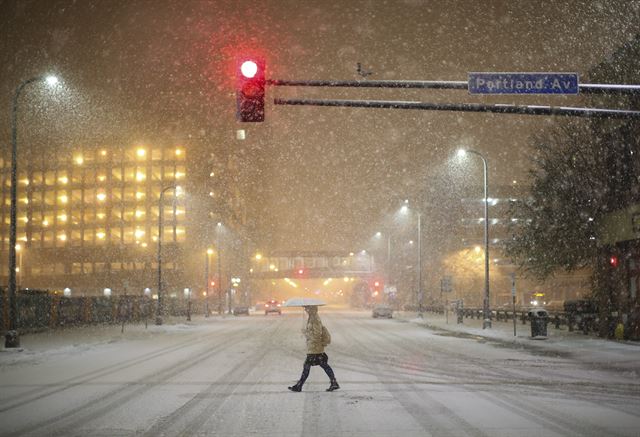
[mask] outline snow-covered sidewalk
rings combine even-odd
[[[513,321],[492,321],[492,328],[482,329],[482,320],[465,318],[462,324],[457,323],[455,314],[449,313],[448,318],[443,314],[424,313],[423,318],[418,318],[415,312],[398,312],[393,314],[398,319],[424,325],[430,329],[440,331],[445,335],[473,338],[480,341],[491,341],[506,346],[529,349],[537,353],[571,357],[592,365],[630,372],[630,376],[640,376],[640,343],[636,342],[607,340],[577,331],[569,332],[566,327],[558,329],[549,324],[547,328],[547,335],[545,339],[531,337],[531,328],[530,324],[523,325],[520,321],[516,321],[516,333],[515,337]]]

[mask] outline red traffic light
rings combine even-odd
[[[265,88],[266,79],[265,74],[265,61],[257,58],[251,59],[238,59],[236,73],[236,87],[237,119],[242,122],[263,122],[265,117],[264,110]]]
[[[609,259],[609,265],[610,263],[611,267],[616,268],[618,267],[619,261],[618,257],[615,255],[611,255]]]
[[[240,70],[243,76],[247,78],[254,78],[258,71],[258,67],[256,63],[255,62],[251,60],[247,60],[242,63],[240,67]]]

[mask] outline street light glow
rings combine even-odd
[[[465,149],[458,149],[457,154],[458,157],[462,158],[466,156],[467,152]]]
[[[58,84],[59,82],[59,81],[58,77],[54,75],[50,75],[45,78],[46,83],[50,86],[54,86]]]

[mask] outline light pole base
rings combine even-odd
[[[483,322],[483,328],[481,329],[490,329],[492,327],[492,323],[490,319],[484,319]]]
[[[156,326],[157,324],[158,326],[163,324],[163,318],[161,316],[157,316],[155,322]]]
[[[20,347],[20,342],[19,335],[17,330],[11,330],[6,332],[5,337],[5,348],[16,348]]]

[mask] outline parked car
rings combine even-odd
[[[390,306],[381,304],[379,305],[375,305],[372,311],[372,317],[374,318],[383,317],[388,318],[392,318],[393,310]]]
[[[247,306],[237,306],[233,308],[233,315],[237,315],[244,314],[249,315],[249,307]]]
[[[265,315],[268,315],[269,313],[273,313],[275,312],[281,315],[281,304],[279,301],[275,300],[268,300],[264,305]]]

